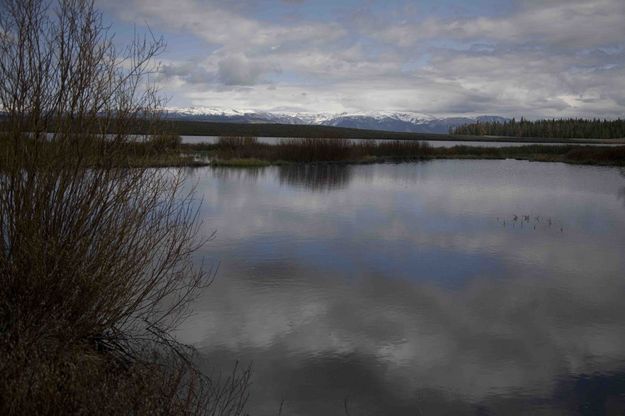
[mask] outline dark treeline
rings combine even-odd
[[[442,140],[449,139],[448,135],[442,134],[395,132],[376,130],[369,130],[319,125],[302,125],[254,123],[213,122],[180,120],[168,120],[171,131],[181,135],[212,136],[240,136],[298,138],[351,139],[390,139],[413,140]]]
[[[539,126],[530,127],[540,123],[565,122],[569,121],[552,120],[545,122],[511,121],[503,124],[495,123],[477,123],[460,127],[448,134],[396,132],[317,125],[268,124],[174,120],[159,120],[158,125],[150,120],[134,120],[129,123],[107,119],[100,121],[100,130],[112,135],[116,134],[120,131],[129,131],[138,135],[153,134],[165,131],[184,136],[234,136],[297,138],[345,139],[377,139],[400,140],[435,141],[453,140],[458,141],[498,141],[507,142],[522,141],[530,143],[545,143],[556,142],[565,143],[570,139],[583,140],[625,138],[625,121],[596,121],[602,124],[607,123],[612,125],[604,128],[610,134],[578,133],[568,133],[564,128],[556,127],[544,128]],[[0,112],[0,132],[10,129],[6,122],[6,116]],[[76,121],[70,119],[67,123],[78,129]],[[56,125],[52,122],[48,131],[55,131]],[[495,138],[481,138],[477,136],[500,136]]]
[[[530,121],[523,119],[518,120],[514,119],[503,123],[497,122],[484,122],[471,124],[459,127],[454,130],[454,134],[483,136],[487,135],[498,136],[529,137],[556,138],[589,138],[604,139],[625,138],[625,120],[620,119],[614,120],[559,119]]]

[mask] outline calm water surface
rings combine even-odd
[[[202,250],[206,260],[221,263],[217,279],[194,304],[195,314],[181,327],[178,337],[197,346],[212,369],[228,369],[235,360],[253,364],[250,410],[252,415],[276,415],[282,401],[284,415],[499,415],[622,414],[625,407],[625,176],[619,169],[517,161],[434,161],[397,165],[278,167],[254,170],[204,168],[189,171],[202,197],[203,233],[217,232],[217,237]]]

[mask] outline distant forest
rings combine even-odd
[[[201,136],[235,136],[301,138],[332,138],[355,139],[383,139],[406,140],[443,140],[450,137],[444,134],[426,133],[396,132],[317,125],[272,124],[262,123],[207,122],[203,121],[169,120],[169,130],[180,135]]]
[[[565,139],[576,138],[589,138],[604,139],[625,138],[625,120],[605,120],[595,119],[591,120],[579,119],[561,119],[530,121],[523,119],[517,120],[513,119],[506,122],[480,122],[467,125],[456,128],[453,133],[460,135],[491,136],[535,137],[548,138],[561,138]]]

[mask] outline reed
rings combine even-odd
[[[378,142],[370,140],[354,141],[339,139],[285,139],[275,144],[264,144],[255,139],[236,137],[222,137],[215,145],[204,144],[187,146],[190,150],[210,152],[221,164],[223,161],[249,159],[262,160],[274,163],[279,162],[307,163],[320,162],[357,162],[373,157],[410,158],[420,158],[428,156],[431,152],[430,147],[425,143],[413,141],[390,141]]]

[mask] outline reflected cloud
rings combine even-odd
[[[623,186],[618,192],[618,198],[623,200],[623,204],[625,205],[625,186]],[[625,180],[625,168],[621,168],[620,171],[621,177],[622,175]]]
[[[295,279],[280,286],[261,287],[236,279],[235,287],[204,298],[193,327],[206,331],[199,344],[206,357],[216,361],[220,351],[227,351],[232,358],[254,361],[256,382],[263,385],[254,402],[277,405],[282,399],[299,408],[302,414],[328,414],[339,410],[342,398],[350,396],[356,408],[367,409],[373,397],[382,410],[391,403],[403,410],[399,414],[409,414],[421,402],[415,397],[439,397],[444,407],[450,401],[470,412],[477,403],[489,408],[502,399],[515,398],[527,406],[537,398],[550,397],[558,387],[557,380],[588,374],[608,374],[624,365],[625,355],[621,347],[625,341],[625,331],[620,321],[625,309],[616,293],[623,293],[625,285],[599,284],[600,302],[586,290],[576,292],[548,279],[518,279],[496,282],[489,280],[475,282],[462,293],[446,291],[428,284],[418,284],[374,276],[349,283],[337,275],[319,279],[300,270]],[[207,321],[223,324],[207,328]],[[375,406],[362,414],[375,414]],[[368,391],[374,385],[376,393]]]
[[[623,184],[618,170],[511,161],[473,162],[353,166],[339,192],[317,192],[329,188],[313,184],[329,172],[288,172],[271,167],[258,174],[207,170],[199,185],[205,196],[207,224],[220,232],[205,253],[222,261],[218,280],[195,302],[195,313],[181,329],[178,337],[199,347],[209,362],[253,361],[255,370],[251,406],[262,414],[274,414],[284,399],[286,414],[343,414],[346,401],[352,414],[436,414],[570,414],[584,406],[617,410],[625,387],[621,382],[625,370],[624,281],[625,220],[620,202],[613,197]],[[494,218],[516,212],[557,218],[568,224],[564,233],[502,227]]]

